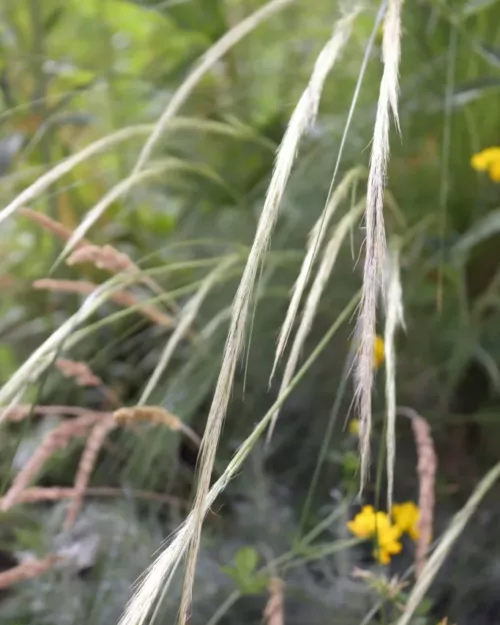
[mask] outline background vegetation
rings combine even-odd
[[[84,262],[61,257],[67,238],[106,194],[129,176],[155,123],[198,59],[226,33],[263,4],[262,0],[22,0],[0,2],[1,200],[3,208],[52,167],[97,140],[123,129],[130,135],[78,164],[1,224],[0,375],[5,386],[41,344],[79,311],[86,295],[115,274],[121,289],[73,328],[43,373],[11,398],[23,406],[5,411],[0,442],[2,494],[0,569],[7,571],[21,565],[21,581],[1,583],[0,622],[14,625],[105,624],[118,621],[131,594],[131,586],[190,509],[198,450],[219,369],[231,304],[251,244],[280,141],[320,51],[340,14],[340,3],[323,0],[297,0],[257,26],[206,73],[156,147],[144,178],[113,201],[84,235],[94,246]],[[430,425],[439,464],[435,486],[434,537],[438,538],[489,468],[499,461],[499,288],[500,184],[471,166],[471,156],[500,142],[500,3],[495,0],[422,0],[404,3],[400,108],[402,137],[392,133],[386,211],[388,242],[399,242],[406,328],[396,338],[398,404],[419,412]],[[299,624],[391,622],[400,616],[412,584],[413,544],[405,538],[403,551],[386,566],[377,565],[370,546],[355,540],[345,524],[357,511],[357,435],[345,425],[352,417],[352,382],[347,378],[354,320],[349,314],[285,402],[270,444],[259,439],[245,464],[217,501],[205,523],[191,618],[191,624],[271,623]],[[317,121],[301,146],[259,283],[252,326],[217,454],[215,476],[221,475],[234,453],[277,398],[282,366],[268,389],[277,338],[310,231],[324,207],[354,91],[379,7],[366,1],[341,58],[326,82]],[[500,619],[499,490],[493,486],[438,574],[412,622],[496,623]],[[302,365],[361,287],[362,223],[356,222],[343,244],[302,353]],[[381,33],[377,28],[343,154],[337,184],[355,167],[367,167],[381,73]],[[419,488],[415,445],[409,419],[398,418],[395,501],[417,501]],[[384,374],[380,368],[376,379],[372,474],[362,502],[385,507],[383,470]],[[175,622],[182,580],[175,579],[150,622]],[[44,456],[24,486],[51,489],[12,501],[6,494],[30,461]],[[361,176],[336,212],[335,223],[363,197],[365,181]],[[111,412],[141,403],[165,408],[152,416],[124,412],[118,425]],[[148,385],[171,337],[175,350],[154,385]],[[90,486],[79,510],[71,498],[77,475]],[[63,424],[81,418],[75,407],[88,416],[105,415],[73,431]],[[96,458],[82,470],[82,454],[91,431]],[[395,592],[388,579],[407,575],[409,586]],[[273,617],[264,613],[272,597],[279,605]],[[119,282],[131,266],[135,282]]]

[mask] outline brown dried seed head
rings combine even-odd
[[[59,559],[56,555],[50,555],[42,560],[37,560],[35,559],[24,562],[22,564],[0,573],[0,589],[4,589],[23,581],[37,577],[51,569]]]
[[[81,457],[77,473],[74,484],[74,489],[73,500],[67,513],[64,525],[65,529],[69,529],[74,523],[83,504],[83,500],[89,483],[100,451],[109,432],[116,427],[116,423],[111,415],[109,417],[97,423],[93,427],[87,439],[85,447]]]
[[[68,258],[66,262],[69,266],[85,263],[92,263],[98,268],[113,274],[136,269],[135,265],[129,257],[124,253],[119,251],[111,245],[100,246],[88,244],[75,250]]]
[[[92,372],[89,366],[83,362],[78,362],[66,359],[60,358],[56,360],[56,365],[64,377],[70,378],[74,378],[77,385],[84,387],[95,387],[102,386],[103,384],[102,380]]]
[[[269,596],[263,615],[267,625],[284,625],[285,622],[284,617],[284,584],[282,580],[278,578],[272,578],[268,586]]]
[[[47,461],[57,449],[65,448],[71,439],[75,437],[85,435],[90,427],[103,418],[101,413],[88,413],[69,421],[65,421],[58,426],[46,435],[39,446],[29,460],[15,478],[10,488],[1,501],[0,510],[5,511],[11,508],[17,501],[22,492],[27,488],[36,477],[41,469]]]
[[[114,412],[114,419],[120,424],[124,424],[143,421],[154,423],[167,425],[172,431],[178,431],[182,429],[182,423],[180,419],[163,408],[154,406],[135,406],[137,407],[122,408]]]

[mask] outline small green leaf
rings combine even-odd
[[[238,551],[235,557],[235,567],[239,573],[243,576],[248,576],[254,573],[258,563],[259,557],[257,552],[254,548],[250,547],[245,547]]]

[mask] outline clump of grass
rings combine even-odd
[[[233,302],[230,325],[221,368],[208,418],[200,456],[198,485],[193,509],[194,517],[194,530],[189,540],[190,545],[180,610],[179,622],[184,625],[191,600],[203,515],[219,438],[232,387],[237,362],[243,348],[249,308],[260,266],[269,246],[279,207],[297,152],[300,140],[309,129],[316,118],[323,86],[327,76],[348,40],[353,22],[360,10],[357,6],[336,24],[333,35],[320,53],[315,65],[311,78],[292,115],[278,152],[273,173],[248,259]]]
[[[178,529],[168,544],[158,556],[149,569],[140,580],[121,620],[119,625],[141,625],[145,622],[153,607],[161,590],[164,594],[168,589],[170,582],[187,550],[191,537],[196,529],[194,511],[192,509],[186,520]],[[278,398],[237,451],[222,475],[210,489],[203,503],[202,513],[204,517],[219,495],[226,487],[229,482],[236,474],[252,449],[269,425],[275,413],[281,406],[333,337],[335,333],[352,314],[359,299],[358,293],[339,315],[323,338],[300,369],[285,391]]]

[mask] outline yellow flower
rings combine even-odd
[[[384,345],[384,341],[382,337],[376,334],[374,345],[374,368],[377,369],[381,366],[384,361],[385,351]]]
[[[360,428],[360,423],[359,419],[351,419],[349,422],[348,429],[349,433],[353,436],[359,436]]]
[[[374,550],[374,556],[383,564],[390,564],[391,556],[400,553],[402,549],[402,545],[399,541],[401,534],[400,528],[394,525],[387,526],[384,531],[379,531],[377,536],[378,540],[378,548]]]
[[[477,171],[487,171],[491,179],[495,182],[500,182],[500,147],[491,147],[485,149],[471,157],[471,167]]]
[[[399,541],[402,531],[397,525],[393,525],[388,515],[384,512],[374,510],[373,506],[364,506],[360,513],[355,516],[353,520],[347,523],[347,527],[353,534],[359,538],[376,538],[377,546],[374,552],[374,556],[383,564],[389,564],[392,555],[399,553],[402,549],[402,545]]]
[[[489,169],[489,174],[492,181],[496,182],[500,182],[500,159],[492,163],[492,164]]]
[[[413,540],[418,540],[419,536],[419,530],[418,525],[420,514],[418,507],[412,502],[405,502],[405,503],[393,505],[391,512],[392,517],[397,527],[403,532],[407,532]]]
[[[361,512],[356,515],[353,520],[347,523],[347,527],[353,534],[359,538],[367,538],[375,533],[377,525],[377,517],[373,506],[367,505],[362,508]]]

